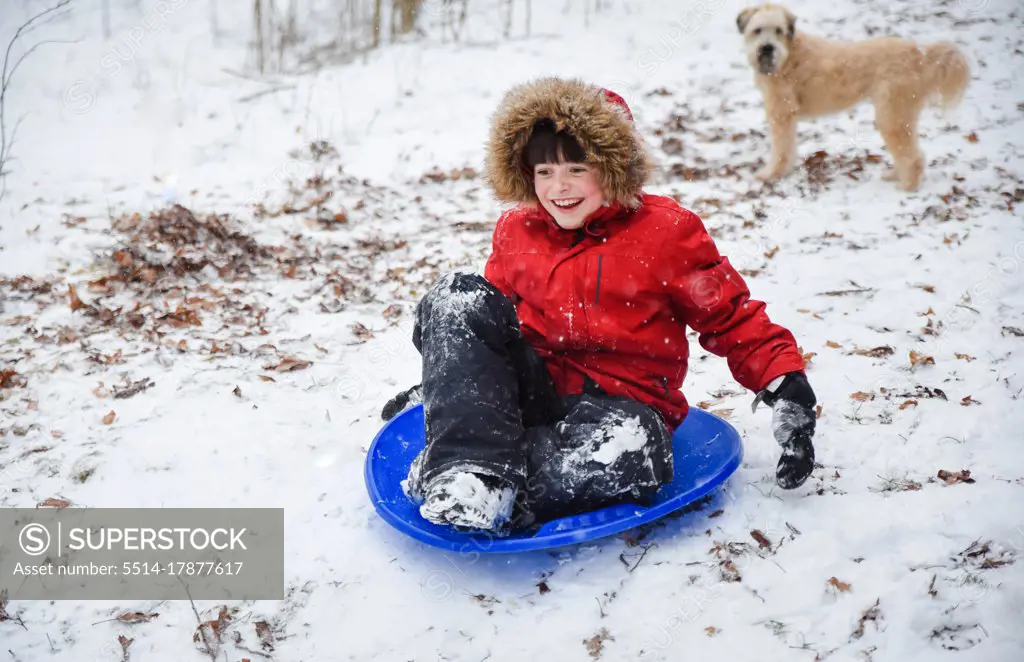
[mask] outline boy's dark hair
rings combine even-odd
[[[586,161],[586,153],[574,137],[566,131],[556,131],[554,123],[549,120],[540,120],[534,126],[529,140],[523,152],[523,164],[528,171],[532,172],[535,165],[543,163],[582,163]]]

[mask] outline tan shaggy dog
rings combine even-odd
[[[904,190],[911,191],[918,189],[924,167],[924,158],[918,146],[918,118],[926,103],[936,102],[945,109],[958,105],[970,79],[969,65],[963,54],[950,42],[941,42],[923,46],[909,40],[886,37],[854,42],[830,41],[795,30],[796,17],[783,7],[769,3],[744,9],[737,17],[737,25],[744,38],[748,59],[755,72],[755,82],[762,92],[770,131],[771,148],[767,165],[756,174],[763,181],[776,181],[795,165],[797,155],[796,124],[798,120],[835,113],[850,108],[863,101],[870,101],[875,107],[875,121],[896,166],[885,175],[886,180],[897,180]]]

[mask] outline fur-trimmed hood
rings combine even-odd
[[[631,112],[623,99],[612,92],[579,80],[549,77],[517,85],[508,91],[492,117],[490,134],[486,149],[485,177],[499,201],[517,203],[536,201],[532,175],[522,166],[522,156],[536,122],[543,119],[553,120],[556,130],[565,130],[573,135],[587,154],[587,163],[596,168],[601,185],[610,200],[630,207],[638,206],[643,186],[653,168],[641,138],[634,127]]]

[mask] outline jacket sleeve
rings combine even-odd
[[[688,210],[682,210],[675,241],[666,242],[668,253],[662,258],[668,266],[669,276],[667,283],[676,314],[691,328],[698,332],[700,345],[710,353],[726,358],[733,377],[742,386],[757,393],[778,376],[791,372],[804,372],[804,363],[794,338],[789,330],[772,322],[766,312],[766,303],[750,298],[750,292],[742,277],[719,251],[699,218]]]
[[[503,253],[504,247],[501,240],[506,230],[507,214],[498,219],[492,241],[492,249],[484,267],[484,277],[515,304],[519,299],[506,278]]]

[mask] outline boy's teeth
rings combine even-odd
[[[577,198],[576,200],[566,201],[554,201],[554,204],[559,207],[570,207],[581,202]]]

